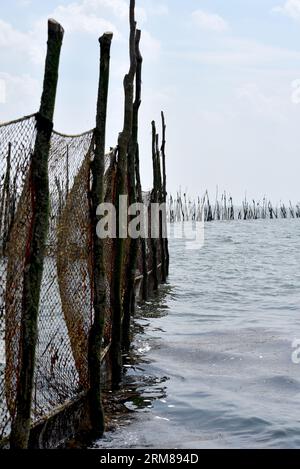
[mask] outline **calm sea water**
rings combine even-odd
[[[170,240],[171,272],[168,285],[162,287],[157,297],[139,310],[135,326],[135,341],[132,354],[126,366],[125,387],[129,396],[125,404],[130,411],[127,416],[119,419],[117,430],[108,434],[96,446],[111,448],[292,448],[300,447],[300,365],[292,362],[292,342],[300,337],[300,220],[220,222],[205,225],[205,246],[200,251],[186,251],[181,240]]]

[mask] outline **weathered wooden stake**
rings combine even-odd
[[[157,204],[159,201],[159,182],[158,175],[157,154],[156,147],[157,143],[156,132],[156,126],[155,121],[152,121],[152,149],[153,171],[153,187],[151,201],[153,204]],[[158,278],[158,240],[153,236],[151,236],[152,255],[153,263],[152,269],[153,277],[153,289],[157,291],[159,283]],[[151,216],[151,224],[153,228],[155,223],[156,225],[158,220],[153,220]]]
[[[166,205],[167,201],[167,192],[166,159],[166,126],[164,113],[162,110],[161,114],[162,124],[162,140],[161,153],[162,159],[163,181],[163,200]],[[168,277],[169,273],[169,266],[170,262],[168,237],[166,236],[164,243],[165,245],[164,250],[166,258],[166,274]],[[165,226],[165,230],[167,233],[167,226]],[[166,224],[166,220],[165,218],[165,222]]]
[[[130,345],[130,327],[131,317],[135,310],[135,285],[137,258],[140,239],[131,239],[130,241],[129,256],[127,268],[124,301],[123,335],[123,345],[127,350]],[[133,105],[132,135],[129,143],[128,160],[128,179],[129,201],[130,205],[137,203],[139,198],[136,176],[136,160],[138,152],[138,124],[139,110],[141,103],[141,78],[138,83],[138,77],[136,73],[136,96]],[[141,62],[141,57],[139,47],[141,36],[141,31],[137,29],[135,39],[135,50],[137,65],[139,55],[139,62]]]
[[[0,218],[0,235],[2,235],[2,254],[5,255],[5,251],[7,242],[9,237],[10,220],[11,210],[11,195],[10,184],[11,162],[11,146],[12,148],[11,142],[9,142],[6,163],[6,172],[3,186],[3,190],[1,199]],[[3,225],[3,231],[2,228],[2,223]]]
[[[95,152],[94,159],[91,166],[93,180],[91,194],[91,223],[92,227],[93,255],[92,263],[93,267],[93,287],[94,321],[90,331],[89,344],[89,383],[90,387],[89,392],[90,416],[92,428],[92,433],[95,438],[102,437],[105,427],[104,414],[101,397],[101,350],[105,317],[107,297],[106,290],[106,278],[104,258],[104,240],[97,236],[97,207],[104,202],[105,146],[107,111],[109,81],[110,61],[110,52],[113,33],[105,33],[99,40],[101,49],[100,70],[96,125],[94,137],[95,139]]]
[[[136,97],[134,105],[134,112],[139,109],[141,101],[142,72],[143,58],[141,54],[139,46],[140,41],[139,34],[141,34],[137,32],[136,39],[136,58],[137,62],[136,77]],[[141,245],[142,261],[142,270],[143,277],[142,294],[143,300],[147,301],[148,297],[148,276],[147,253],[147,243],[145,238],[141,238],[140,241]],[[140,173],[139,146],[137,143],[136,152],[135,165],[136,181],[136,185],[137,197],[138,203],[143,203],[142,189]]]
[[[159,212],[159,233],[160,255],[160,259],[159,259],[161,266],[161,281],[165,284],[167,277],[166,261],[165,248],[165,241],[163,236],[164,232],[165,212],[164,214],[161,209]],[[158,194],[158,201],[161,207],[164,202],[164,192],[163,179],[161,171],[161,154],[159,148],[159,136],[157,133],[156,138],[156,170],[157,174]]]
[[[69,194],[70,185],[69,170],[69,145],[67,145],[66,150],[66,196],[70,195]]]
[[[133,115],[134,83],[134,79],[137,65],[135,49],[136,24],[135,17],[135,0],[131,0],[129,16],[130,24],[130,39],[129,43],[130,59],[130,69],[124,80],[125,107],[124,116],[124,124],[123,129],[119,136],[118,143],[118,163],[116,188],[116,211],[118,223],[116,244],[115,248],[114,271],[112,293],[113,318],[112,323],[112,344],[111,348],[112,370],[112,381],[113,387],[117,387],[120,381],[122,372],[122,334],[123,302],[122,293],[124,273],[124,238],[120,235],[124,227],[120,225],[120,196],[126,195],[127,163],[127,157],[128,149],[132,133]]]
[[[16,415],[12,425],[10,441],[11,447],[23,449],[28,447],[29,438],[33,383],[35,366],[35,355],[38,332],[37,323],[46,239],[48,229],[49,205],[48,161],[53,123],[52,125],[56,95],[60,54],[64,33],[63,29],[60,24],[51,19],[48,23],[48,45],[43,89],[40,110],[36,117],[37,123],[37,133],[34,151],[31,162],[31,180],[32,222],[28,238],[24,272],[24,281],[22,303],[22,321],[20,343],[20,374],[17,388],[16,409]]]

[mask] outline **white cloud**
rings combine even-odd
[[[219,15],[207,12],[203,10],[199,9],[192,13],[193,21],[200,29],[209,31],[220,32],[224,32],[228,30],[229,26],[225,19],[224,19]]]
[[[169,9],[167,5],[157,5],[157,7],[152,10],[152,14],[155,15],[160,16],[164,16],[169,14]]]
[[[291,104],[281,96],[274,94],[274,91],[271,95],[271,90],[267,93],[264,91],[255,83],[249,82],[251,83],[245,83],[238,88],[236,92],[236,95],[238,99],[245,107],[246,114],[250,112],[254,115],[265,118],[271,121],[282,122],[287,120],[286,108]]]
[[[0,19],[0,49],[11,50],[13,54],[29,56],[30,61],[36,64],[42,64],[45,56],[46,32],[47,18],[52,17],[61,23],[65,30],[66,34],[78,33],[91,34],[99,37],[104,31],[113,31],[115,40],[122,38],[121,29],[126,26],[128,32],[128,17],[129,13],[128,4],[128,0],[82,0],[64,5],[60,5],[48,13],[47,17],[40,18],[35,22],[30,30],[26,32],[19,31],[10,24]],[[152,58],[158,55],[160,48],[159,42],[151,36],[149,32],[143,30],[144,34],[144,47],[150,54]],[[147,21],[147,14],[145,9],[137,7],[136,12],[137,19],[139,26]],[[165,14],[165,6],[158,7],[158,14]],[[150,7],[149,14],[153,13]],[[20,0],[23,2],[29,0]]]
[[[158,0],[144,0],[144,10],[148,16],[164,16],[169,14],[169,7],[165,4],[158,4]]]
[[[24,33],[16,29],[10,24],[0,19],[0,49],[10,50],[12,54],[18,53],[23,54],[29,55],[30,60],[34,63],[40,63],[43,57],[44,48],[40,39],[38,32],[36,28],[28,33]]]
[[[262,44],[256,41],[246,40],[239,38],[225,38],[219,48],[209,51],[192,52],[188,54],[189,58],[202,63],[214,65],[232,65],[253,67],[254,66],[271,66],[275,64],[279,66],[283,63],[300,60],[300,52],[279,47]]]
[[[67,34],[80,32],[99,35],[103,32],[108,31],[112,31],[116,35],[118,35],[118,31],[115,25],[109,21],[103,18],[100,14],[102,3],[106,4],[106,0],[97,1],[93,0],[86,0],[80,3],[74,3],[64,6],[59,6],[49,15],[54,18],[62,24]],[[121,15],[123,10],[116,10]],[[111,5],[115,5],[113,1]],[[102,10],[102,16],[103,14],[103,8]],[[43,25],[44,21],[42,21]]]
[[[6,101],[6,83],[4,79],[0,78],[0,104],[4,104]]]
[[[147,58],[147,60],[156,60],[159,58],[161,51],[161,43],[148,32],[147,30],[143,29],[142,31],[141,44],[141,48],[143,56]]]
[[[20,115],[35,112],[38,106],[40,97],[41,85],[39,81],[34,79],[27,74],[21,75],[19,76],[0,72],[0,81],[4,83],[5,93],[5,101],[1,104],[2,115],[5,115],[5,119],[8,120]]]
[[[26,32],[19,31],[10,24],[0,19],[0,50],[2,47],[5,51],[10,50],[12,54],[24,56],[29,56],[30,61],[35,64],[41,64],[44,60],[46,48],[46,38],[47,18],[52,17],[62,24],[67,34],[78,33],[84,33],[93,34],[98,36],[105,31],[113,31],[117,40],[120,36],[118,29],[111,21],[107,20],[102,15],[106,13],[109,16],[113,15],[120,20],[125,19],[125,12],[127,18],[128,12],[128,6],[126,0],[115,0],[112,2],[109,0],[83,0],[83,1],[66,5],[60,5],[47,15],[47,17],[41,18],[35,22],[30,30]]]
[[[272,11],[280,13],[290,17],[294,19],[295,20],[300,20],[300,0],[286,0],[284,4],[281,6],[274,7]]]

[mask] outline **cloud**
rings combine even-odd
[[[14,75],[7,73],[0,72],[0,80],[5,91],[5,98],[1,105],[1,109],[3,116],[5,113],[5,119],[8,120],[20,115],[35,111],[38,105],[40,96],[41,88],[40,82],[27,74],[21,75]]]
[[[286,0],[284,4],[282,6],[278,6],[273,8],[272,11],[283,14],[295,20],[300,20],[300,0]]]
[[[287,63],[299,61],[300,59],[300,52],[279,47],[262,44],[260,42],[238,38],[226,38],[226,40],[222,40],[222,43],[213,50],[207,51],[198,51],[189,53],[188,56],[191,60],[197,61],[201,63],[213,65],[232,65],[249,67],[262,66],[272,66],[276,64],[277,68]]]
[[[169,7],[165,4],[158,4],[158,0],[144,0],[144,12],[145,12],[147,16],[165,16],[169,14]]]
[[[115,0],[112,2],[109,0],[81,0],[83,1],[58,6],[45,17],[40,18],[33,24],[31,29],[26,32],[19,31],[10,24],[0,19],[0,47],[5,51],[9,50],[12,54],[29,57],[30,61],[35,64],[40,64],[44,62],[46,47],[46,27],[48,18],[53,17],[62,24],[66,31],[66,34],[81,33],[93,34],[98,37],[104,31],[113,31],[115,36],[115,40],[119,38],[121,34],[115,24],[105,18],[104,14],[111,18],[112,14],[119,22],[128,18],[128,3],[124,0]]]
[[[60,22],[68,35],[81,33],[94,35],[98,37],[105,31],[112,31],[114,34],[114,41],[122,39],[122,30],[128,32],[128,0],[82,0],[64,5],[60,5],[48,13],[47,16],[40,18],[34,23],[29,31],[25,32],[19,31],[10,24],[0,19],[0,49],[11,50],[13,54],[17,54],[29,57],[30,61],[35,64],[40,64],[44,61],[46,46],[46,30],[47,20],[50,16]],[[144,44],[145,48],[152,58],[158,55],[160,48],[160,43],[150,35],[151,34],[143,29],[144,35]],[[137,6],[136,11],[138,24],[141,25],[147,21],[147,11],[143,8]],[[166,9],[162,4],[157,10],[156,14],[166,14]],[[154,14],[154,11],[149,2],[149,14]]]
[[[160,41],[153,37],[147,30],[143,29],[142,31],[141,44],[141,48],[143,56],[147,58],[148,62],[150,60],[156,60],[159,58],[161,51],[161,45]]]
[[[30,60],[34,63],[40,63],[43,57],[44,53],[44,48],[38,34],[37,33],[37,29],[24,33],[16,29],[10,24],[0,19],[0,49],[10,50],[14,54],[22,54],[29,55]]]
[[[93,0],[84,0],[83,2],[70,4],[65,6],[62,5],[57,7],[50,15],[62,24],[67,33],[76,33],[80,32],[98,35],[105,31],[111,31],[118,36],[119,34],[117,27],[111,22],[103,18],[104,9],[100,6],[106,6],[106,0],[97,1]],[[116,6],[115,1],[119,2],[118,0],[114,0],[112,3],[114,13],[123,18],[123,11],[120,4],[118,9]],[[44,25],[44,20],[41,21]]]
[[[200,29],[208,31],[220,32],[224,32],[229,30],[229,26],[227,22],[221,16],[198,9],[192,13],[192,17],[194,22]]]
[[[236,98],[245,106],[244,110],[247,115],[250,111],[253,115],[265,118],[271,121],[284,122],[287,120],[286,109],[289,104],[286,100],[281,97],[270,92],[268,94],[264,91],[255,83],[245,83],[238,88],[236,92]]]

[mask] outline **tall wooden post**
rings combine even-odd
[[[139,46],[140,40],[139,34],[137,31],[136,44],[136,57],[137,61],[136,78],[136,97],[134,107],[135,113],[139,109],[141,101],[142,72],[143,58],[141,54]],[[141,245],[143,280],[142,292],[143,300],[147,301],[148,297],[148,274],[147,251],[147,243],[146,239],[142,237],[140,241]],[[143,203],[142,189],[140,171],[139,149],[139,145],[137,142],[135,162],[136,185],[137,197],[138,203]]]
[[[9,231],[11,223],[11,191],[10,183],[11,175],[10,177],[11,169],[11,149],[12,145],[9,141],[6,162],[6,170],[3,187],[3,191],[1,200],[0,215],[0,235],[2,235],[3,244],[2,247],[2,254],[5,255],[6,246],[9,236]],[[2,231],[2,222],[3,224],[3,234]]]
[[[102,436],[105,427],[104,414],[101,398],[101,349],[105,319],[106,305],[106,278],[104,258],[104,239],[99,238],[96,231],[97,225],[97,207],[104,202],[105,149],[106,127],[108,94],[109,82],[110,60],[110,52],[113,33],[106,33],[99,39],[101,52],[100,65],[100,73],[95,134],[95,152],[94,159],[92,163],[92,173],[93,179],[91,195],[91,221],[93,236],[93,282],[94,304],[94,321],[90,331],[89,344],[89,372],[90,388],[89,392],[90,414],[93,435],[97,438]]]
[[[67,145],[66,148],[66,196],[70,195],[69,194],[70,188],[70,181],[69,168],[70,170],[69,163],[69,145]]]
[[[162,161],[163,183],[163,202],[166,203],[167,201],[167,187],[166,164],[166,126],[164,113],[162,110],[161,114],[162,124],[162,138],[161,153]],[[169,273],[169,265],[170,261],[169,252],[169,247],[168,238],[167,235],[164,241],[165,246],[164,250],[166,258],[166,274],[168,277]],[[165,230],[167,230],[167,228],[165,225]],[[165,219],[165,224],[166,222],[166,217]]]
[[[36,117],[37,123],[37,133],[34,151],[31,162],[31,182],[32,218],[31,227],[27,242],[27,248],[24,271],[24,281],[22,303],[22,320],[20,342],[20,374],[17,388],[16,415],[13,422],[10,441],[11,447],[23,449],[28,447],[29,438],[33,383],[35,366],[35,355],[38,332],[37,328],[38,314],[46,238],[48,229],[49,205],[48,161],[53,123],[52,125],[56,95],[60,54],[64,33],[63,27],[51,18],[48,23],[48,45],[43,89],[40,110]]]
[[[159,180],[158,176],[157,153],[157,141],[156,126],[155,121],[152,121],[152,150],[153,172],[153,187],[151,201],[154,204],[158,204],[159,200]],[[151,234],[152,258],[153,288],[157,291],[159,283],[158,278],[158,240],[154,237],[152,232]],[[155,223],[156,225],[158,221],[152,219],[153,212],[151,212],[151,224],[153,228]]]
[[[128,157],[128,178],[129,200],[130,205],[137,203],[139,200],[139,190],[137,185],[136,160],[138,156],[138,124],[139,110],[141,103],[141,76],[136,73],[136,95],[133,107],[133,115],[132,134],[129,146]],[[131,317],[135,310],[135,285],[137,258],[140,239],[131,239],[126,279],[124,302],[123,335],[123,346],[127,349],[130,344],[130,327]],[[137,61],[140,67],[142,61],[139,47],[141,36],[141,31],[137,29],[135,40],[135,50]]]
[[[128,148],[132,134],[133,114],[134,84],[134,80],[137,64],[135,50],[136,23],[135,18],[135,0],[130,0],[130,9],[129,13],[130,27],[130,39],[129,43],[130,59],[130,69],[124,80],[125,107],[124,114],[124,122],[123,129],[119,136],[118,143],[118,161],[116,189],[116,212],[118,222],[114,264],[114,272],[112,293],[113,313],[112,340],[111,352],[112,366],[112,378],[113,386],[118,386],[121,378],[122,366],[122,331],[123,305],[122,292],[124,273],[124,239],[121,235],[120,215],[121,208],[120,203],[120,196],[126,195],[127,161]]]

